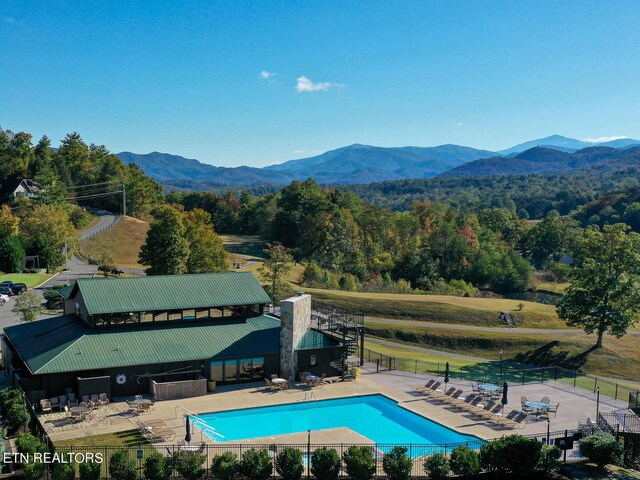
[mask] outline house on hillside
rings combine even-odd
[[[23,197],[31,198],[37,195],[41,190],[38,184],[31,179],[17,178],[0,180],[0,200],[11,201]]]
[[[343,357],[343,344],[338,336],[312,327],[310,295],[300,294],[282,302],[280,317],[265,312],[271,300],[250,271],[217,273],[104,279],[79,279],[76,284],[61,291],[65,298],[64,315],[35,322],[6,327],[2,350],[6,370],[33,400],[64,394],[69,388],[79,395],[106,393],[110,397],[150,393],[158,400],[204,395],[214,382],[224,384],[261,381],[273,374],[290,380],[297,379],[299,370],[317,374],[338,375],[341,371],[333,367]]]

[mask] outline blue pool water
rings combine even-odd
[[[345,398],[236,410],[198,415],[200,419],[194,419],[194,426],[205,424],[224,437],[224,441],[247,440],[254,438],[301,432],[347,427],[377,443],[416,444],[446,444],[468,442],[477,445],[481,440],[474,436],[459,433],[402,407],[387,397],[379,394]],[[210,434],[212,441],[222,441],[220,437]]]

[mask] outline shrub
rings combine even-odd
[[[608,464],[620,465],[622,459],[623,449],[622,445],[618,442],[614,436],[608,433],[601,432],[597,432],[592,435],[580,441],[579,448],[581,455],[587,458],[591,462],[596,464],[601,468]]]
[[[145,459],[144,468],[144,478],[148,480],[164,480],[168,478],[170,472],[167,472],[166,465],[166,461],[163,455],[158,452],[153,452]]]
[[[75,480],[75,466],[71,463],[54,463],[51,467],[51,480]]]
[[[84,462],[79,464],[79,480],[99,480],[101,473],[101,464],[96,462]]]
[[[476,474],[480,472],[480,459],[478,453],[477,453],[466,446],[461,446],[456,448],[452,451],[449,460],[451,469],[457,476],[467,476]]]
[[[30,434],[22,433],[17,436],[15,443],[16,443],[17,452],[27,454],[42,453],[46,452],[46,445],[38,438]]]
[[[22,394],[19,389],[9,388],[0,391],[0,402],[2,406],[2,415],[5,419],[8,410],[12,403],[18,400],[22,400]]]
[[[251,449],[244,452],[240,464],[240,472],[245,476],[253,480],[265,480],[269,478],[273,471],[273,466],[271,458],[266,450],[261,450]]]
[[[7,273],[20,272],[25,255],[25,251],[22,238],[15,235],[13,236],[8,236],[0,240],[0,271],[3,271]]]
[[[233,452],[226,452],[213,458],[211,464],[211,473],[216,480],[233,480],[239,470],[239,465],[237,457]]]
[[[372,448],[368,446],[351,446],[343,455],[343,459],[348,476],[353,480],[368,480],[372,478],[376,469],[376,463]]]
[[[203,478],[205,471],[204,464],[206,460],[206,456],[199,454],[193,454],[189,455],[184,452],[179,452],[183,454],[178,457],[179,460],[175,463],[175,468],[184,480],[198,480]]]
[[[38,480],[42,479],[45,474],[46,470],[46,464],[42,463],[31,463],[23,465],[24,479],[27,480]]]
[[[134,460],[129,455],[127,451],[123,450],[119,450],[112,454],[109,460],[109,468],[108,468],[110,477],[114,480],[136,480],[136,468]]]
[[[440,453],[438,453],[433,455],[426,460],[424,464],[424,469],[433,480],[441,480],[447,477],[450,469],[449,461],[445,455]]]
[[[383,469],[387,476],[391,480],[404,480],[408,479],[413,465],[412,461],[407,456],[407,447],[394,446],[391,450],[383,456]]]
[[[304,470],[302,452],[295,448],[287,447],[278,454],[275,460],[276,472],[285,480],[300,480]]]
[[[480,459],[483,468],[489,471],[508,472],[520,476],[530,474],[536,471],[539,465],[541,454],[542,444],[538,441],[534,439],[530,439],[517,434],[515,435],[510,435],[482,445],[480,452]]]
[[[311,472],[317,480],[337,480],[340,470],[341,462],[337,450],[325,447],[321,447],[314,451],[311,456]]]
[[[561,467],[561,463],[559,460],[562,454],[562,452],[558,447],[554,446],[544,445],[541,450],[539,463],[537,469],[541,472],[548,476],[559,471]]]

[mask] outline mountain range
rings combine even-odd
[[[303,180],[311,177],[324,184],[364,184],[392,180],[415,178],[428,178],[440,175],[447,176],[457,176],[556,172],[602,162],[619,157],[618,153],[640,144],[640,140],[625,138],[602,142],[587,142],[558,135],[530,141],[496,152],[451,144],[432,147],[384,147],[356,144],[329,151],[313,157],[293,160],[262,168],[244,166],[238,167],[218,167],[176,155],[157,152],[146,154],[123,152],[117,154],[126,164],[135,162],[149,175],[169,187],[203,190],[224,187],[250,187],[262,185],[284,185],[294,180]]]

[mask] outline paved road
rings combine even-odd
[[[527,328],[487,327],[471,325],[450,324],[430,322],[415,320],[385,319],[384,318],[365,316],[365,324],[381,324],[409,326],[434,327],[432,328],[466,331],[497,333],[522,334],[527,335],[572,335],[584,333],[579,329],[541,329]],[[640,335],[640,331],[636,330],[630,330],[627,334]]]
[[[34,290],[41,298],[44,290],[49,289],[54,285],[63,285],[72,283],[81,278],[92,278],[97,271],[97,266],[87,264],[73,255],[67,262],[68,269],[55,276],[39,287]],[[86,239],[98,232],[112,226],[118,217],[109,212],[103,211],[94,211],[99,217],[98,222],[90,227],[80,232],[81,239]],[[20,323],[18,318],[11,310],[14,304],[14,298],[12,298],[4,305],[0,306],[0,327],[2,330],[6,327]],[[42,315],[38,319],[48,318],[50,315]]]

